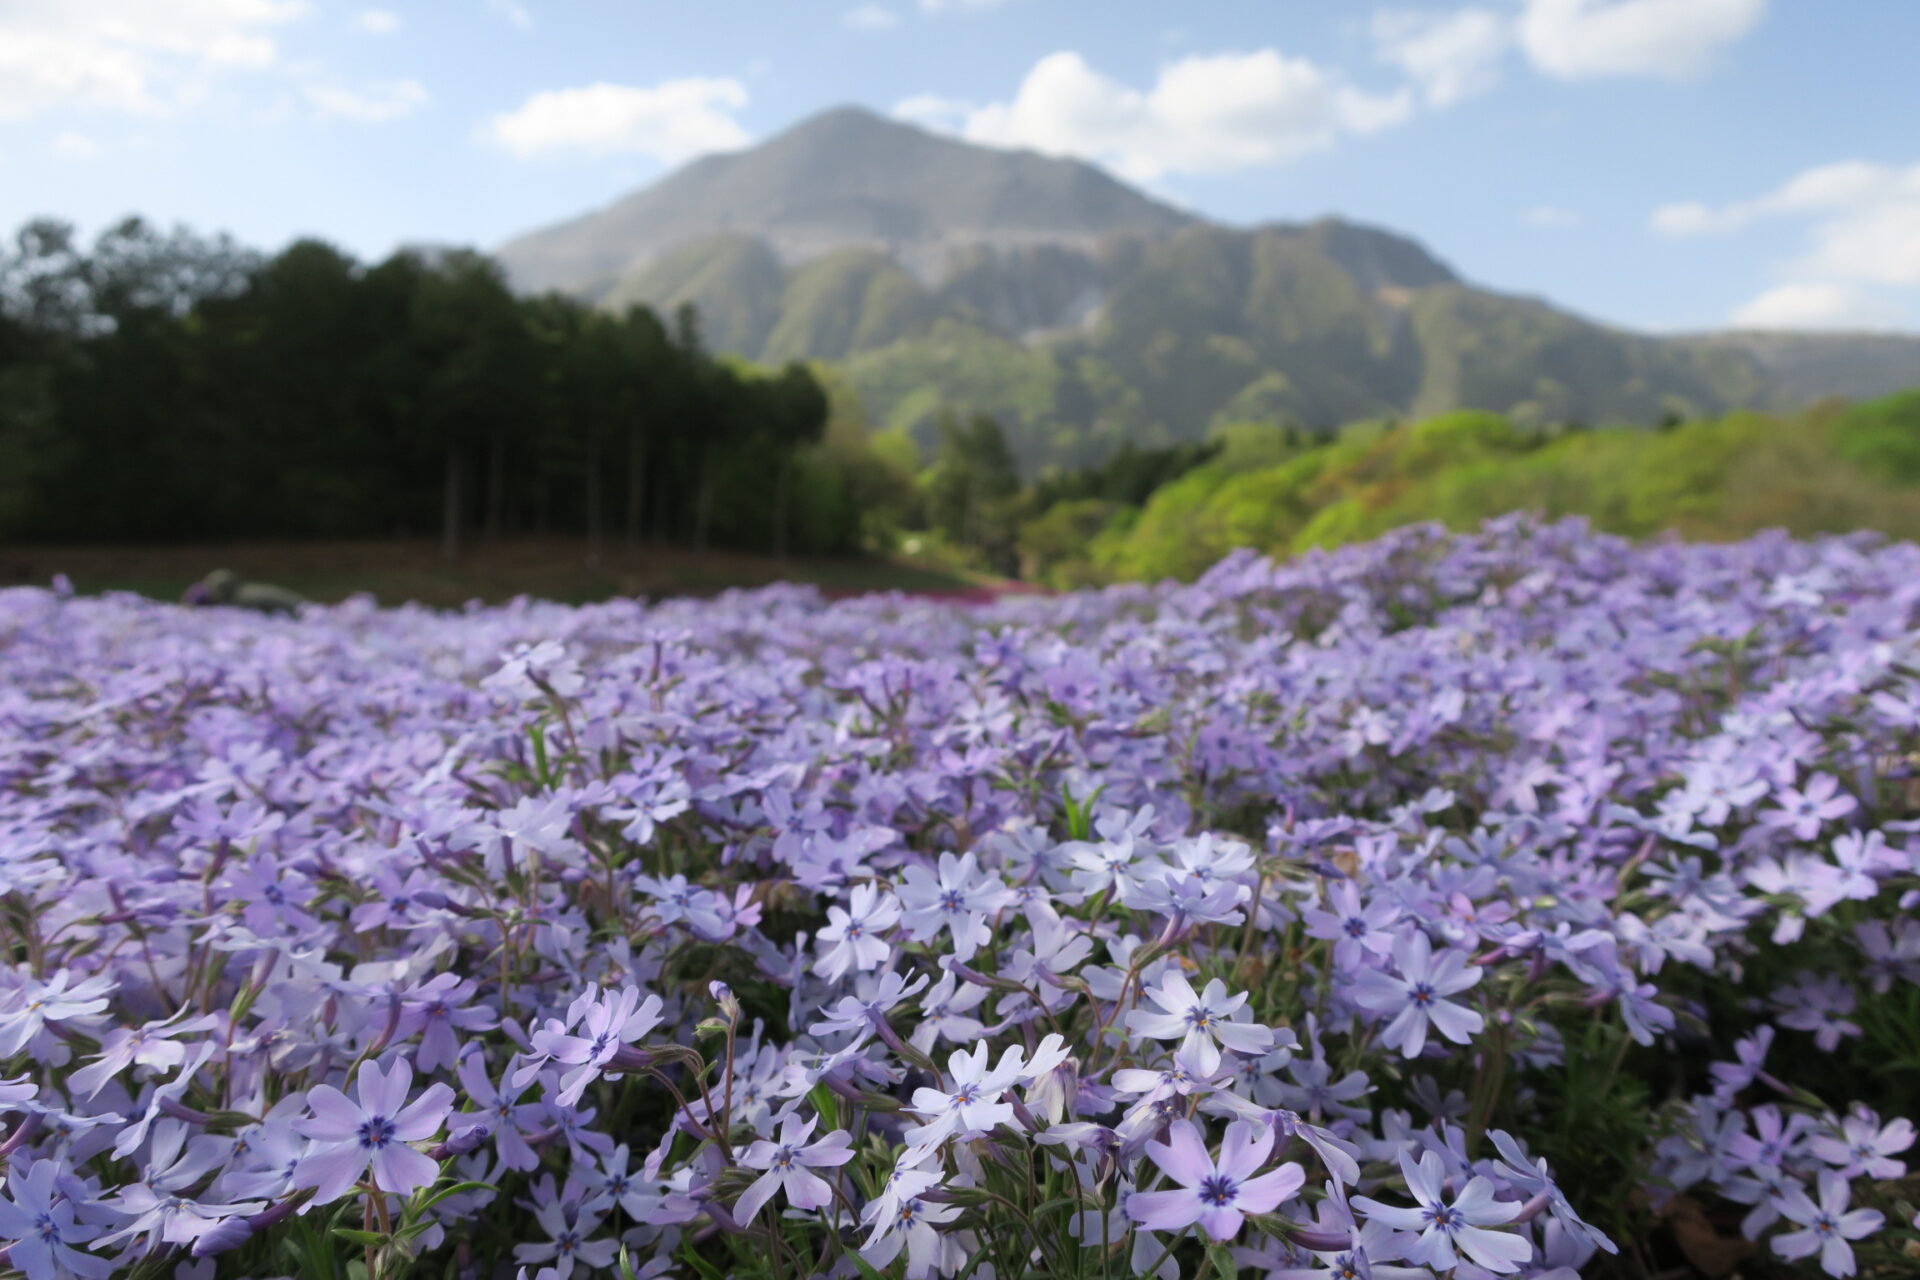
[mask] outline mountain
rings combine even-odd
[[[800,261],[848,245],[883,249],[928,274],[938,273],[956,245],[1092,244],[1105,235],[1163,235],[1194,220],[1082,162],[971,146],[851,106],[823,112],[749,151],[706,156],[600,211],[512,240],[496,253],[518,288],[590,292],[692,240],[728,231],[763,238],[785,262]]]
[[[850,107],[818,115],[750,150],[704,158],[596,213],[514,240],[498,253],[519,288],[561,288],[612,306],[697,307],[709,346],[760,360],[819,359],[840,362],[875,422],[928,439],[943,405],[1000,415],[1024,468],[1092,463],[1122,443],[1169,444],[1238,420],[1288,420],[1316,430],[1367,417],[1426,416],[1460,408],[1493,409],[1525,422],[1648,423],[1745,407],[1788,411],[1832,394],[1864,399],[1920,383],[1920,336],[1728,332],[1654,337],[1594,322],[1543,301],[1476,288],[1411,238],[1336,218],[1237,229],[1204,221],[1167,206],[1078,161],[973,146]]]

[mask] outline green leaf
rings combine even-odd
[[[536,776],[542,787],[551,788],[552,782],[544,737],[544,725],[536,725],[529,729],[529,735],[536,764]]]
[[[868,1263],[856,1252],[851,1252],[846,1255],[853,1263],[860,1273],[864,1280],[888,1280],[883,1274]]]
[[[825,1083],[815,1085],[809,1094],[809,1098],[827,1127],[827,1131],[831,1132],[840,1128],[837,1098]]]
[[[451,1197],[470,1191],[497,1191],[498,1188],[488,1183],[476,1181],[463,1181],[434,1192],[426,1198],[417,1202],[414,1212],[422,1213]]]
[[[699,1256],[699,1254],[693,1251],[690,1244],[683,1244],[679,1256],[707,1280],[725,1280],[723,1274],[709,1262]]]
[[[387,1237],[379,1233],[354,1228],[334,1227],[332,1233],[357,1245],[368,1247],[383,1247],[387,1242]]]

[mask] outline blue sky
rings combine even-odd
[[[1912,88],[1911,51],[1920,47],[1920,1],[1896,0],[1482,0],[1468,4],[1307,0],[857,0],[687,4],[642,0],[10,0],[0,7],[0,228],[48,213],[93,229],[126,212],[233,234],[264,249],[313,233],[372,259],[405,242],[492,244],[608,202],[703,150],[750,145],[825,107],[852,101],[981,141],[1085,156],[1198,213],[1239,224],[1336,214],[1410,233],[1478,284],[1539,296],[1606,322],[1656,331],[1746,325],[1920,330],[1920,92]]]

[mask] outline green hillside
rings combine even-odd
[[[1603,530],[1641,537],[1671,530],[1689,538],[1733,539],[1776,526],[1800,535],[1867,528],[1902,537],[1920,537],[1920,390],[1848,407],[1836,400],[1790,416],[1739,410],[1654,431],[1624,426],[1596,430],[1534,428],[1485,411],[1457,411],[1409,423],[1360,422],[1320,441],[1269,426],[1247,425],[1220,434],[1220,451],[1133,504],[1106,503],[1089,528],[1089,506],[1029,508],[1020,536],[1029,574],[1059,584],[1193,576],[1239,546],[1280,555],[1365,540],[1404,524],[1434,520],[1460,530],[1512,510],[1587,517]],[[1077,541],[1053,536],[1070,525],[1081,530]]]

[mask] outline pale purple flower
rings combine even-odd
[[[1147,1143],[1147,1152],[1160,1169],[1179,1186],[1172,1190],[1137,1192],[1125,1199],[1126,1214],[1143,1228],[1154,1231],[1181,1231],[1197,1223],[1214,1240],[1227,1240],[1237,1234],[1247,1214],[1267,1214],[1299,1192],[1306,1180],[1302,1167],[1291,1162],[1262,1174],[1258,1173],[1272,1149],[1274,1138],[1271,1128],[1236,1121],[1228,1127],[1217,1163],[1207,1150],[1199,1128],[1190,1121],[1177,1120],[1171,1125],[1168,1144]]]
[[[1883,1125],[1877,1115],[1864,1108],[1859,1108],[1839,1122],[1836,1132],[1814,1135],[1809,1142],[1811,1153],[1835,1167],[1841,1176],[1850,1179],[1864,1176],[1879,1180],[1901,1178],[1906,1172],[1906,1163],[1892,1157],[1911,1148],[1916,1140],[1915,1126],[1907,1118],[1897,1118]]]
[[[1583,1220],[1552,1177],[1546,1159],[1531,1157],[1523,1145],[1505,1131],[1489,1130],[1487,1134],[1502,1158],[1495,1168],[1496,1172],[1514,1188],[1530,1196],[1547,1194],[1552,1218],[1570,1233],[1611,1254],[1618,1254],[1618,1246],[1604,1233]]]
[[[1786,829],[1798,840],[1809,841],[1816,839],[1823,823],[1849,814],[1859,807],[1854,797],[1839,791],[1838,781],[1829,774],[1815,773],[1803,789],[1783,787],[1776,796],[1777,808],[1762,810],[1758,815],[1761,822],[1769,826]]]
[[[1790,1220],[1803,1225],[1801,1230],[1776,1235],[1771,1242],[1776,1253],[1791,1261],[1819,1254],[1821,1268],[1833,1277],[1853,1276],[1857,1268],[1850,1241],[1861,1239],[1881,1229],[1885,1219],[1878,1210],[1858,1209],[1849,1211],[1850,1190],[1847,1178],[1828,1169],[1818,1174],[1819,1200],[1817,1204],[1798,1187],[1789,1188],[1781,1202],[1781,1211]]]
[[[1049,1035],[1042,1040],[1030,1061],[1023,1047],[1015,1045],[1005,1050],[998,1065],[988,1069],[989,1049],[984,1039],[972,1051],[956,1050],[948,1059],[952,1090],[923,1087],[916,1090],[910,1110],[928,1119],[925,1124],[909,1129],[905,1136],[910,1147],[932,1147],[950,1137],[962,1137],[1013,1122],[1014,1107],[1000,1098],[1016,1084],[1031,1080],[1060,1065],[1068,1055],[1060,1035]]]
[[[1164,1040],[1179,1039],[1196,1068],[1210,1078],[1220,1067],[1220,1045],[1242,1054],[1263,1055],[1275,1046],[1274,1030],[1262,1024],[1235,1017],[1249,1000],[1246,992],[1229,997],[1224,983],[1218,978],[1210,980],[1203,992],[1196,994],[1184,975],[1169,969],[1158,986],[1145,989],[1145,996],[1162,1011],[1135,1009],[1129,1012],[1125,1021],[1136,1037]]]
[[[1448,949],[1436,961],[1425,933],[1416,931],[1395,941],[1392,954],[1400,976],[1369,968],[1358,976],[1354,999],[1361,1007],[1389,1017],[1382,1043],[1412,1058],[1419,1056],[1425,1045],[1429,1026],[1454,1044],[1468,1044],[1484,1025],[1482,1014],[1446,998],[1476,985],[1482,975],[1463,952]]]
[[[1861,1027],[1847,1018],[1856,1008],[1857,998],[1852,986],[1833,975],[1818,976],[1802,970],[1793,984],[1775,991],[1773,999],[1779,1012],[1776,1021],[1781,1026],[1812,1032],[1818,1049],[1830,1053],[1837,1050],[1842,1039],[1861,1036]]]
[[[561,1076],[561,1088],[554,1101],[569,1107],[576,1103],[588,1085],[605,1073],[621,1049],[646,1035],[660,1023],[663,1003],[659,995],[647,994],[643,1002],[639,989],[627,986],[617,993],[601,993],[593,987],[570,1007],[566,1021],[549,1019],[546,1027],[532,1034],[531,1041],[536,1054],[518,1069],[513,1078],[515,1085],[532,1078],[548,1060],[573,1068]],[[577,1021],[577,1035],[572,1029]]]
[[[403,1195],[434,1182],[440,1174],[436,1162],[408,1144],[429,1139],[439,1132],[455,1100],[450,1086],[433,1082],[416,1101],[408,1102],[413,1072],[407,1061],[397,1060],[385,1074],[371,1061],[362,1064],[357,1075],[355,1100],[329,1085],[318,1085],[306,1095],[312,1118],[296,1121],[294,1127],[314,1144],[293,1175],[293,1187],[316,1189],[315,1202],[325,1204],[343,1197],[371,1167],[374,1185],[381,1191]]]
[[[181,1065],[187,1058],[188,1046],[175,1041],[172,1037],[204,1030],[215,1024],[215,1019],[205,1016],[184,1020],[185,1008],[168,1019],[139,1026],[114,1028],[101,1043],[101,1053],[94,1061],[72,1073],[71,1084],[76,1093],[92,1099],[109,1080],[131,1065],[142,1067],[159,1074]]]
[[[927,1280],[958,1271],[973,1249],[971,1234],[942,1230],[962,1212],[960,1205],[926,1200],[921,1197],[941,1181],[936,1174],[907,1171],[890,1190],[891,1194],[874,1200],[863,1219],[874,1227],[859,1256],[875,1269],[887,1269],[904,1249],[907,1255],[906,1280]]]
[[[655,899],[651,907],[663,924],[683,923],[695,934],[706,939],[717,939],[726,933],[726,925],[720,910],[721,900],[710,891],[689,883],[685,875],[675,875],[664,878],[641,876],[635,877],[635,886]]]
[[[1385,958],[1391,951],[1395,935],[1387,929],[1401,915],[1398,906],[1383,897],[1363,906],[1357,885],[1349,880],[1333,883],[1327,894],[1327,909],[1308,909],[1301,914],[1308,936],[1335,942],[1335,962],[1344,970],[1358,967],[1365,952]]]
[[[106,1229],[77,1221],[74,1205],[59,1188],[58,1181],[65,1171],[57,1161],[46,1159],[15,1166],[6,1176],[7,1199],[0,1200],[0,1237],[8,1241],[7,1251],[11,1266],[25,1273],[29,1280],[53,1280],[57,1277],[74,1276],[89,1280],[103,1280],[115,1270],[113,1262],[77,1249],[99,1238]]]
[[[1418,1203],[1418,1208],[1399,1208],[1365,1196],[1352,1197],[1352,1204],[1375,1221],[1397,1230],[1418,1233],[1418,1240],[1407,1247],[1406,1260],[1445,1271],[1456,1267],[1462,1252],[1475,1264],[1499,1275],[1515,1272],[1533,1256],[1533,1247],[1525,1235],[1491,1229],[1512,1221],[1522,1211],[1520,1203],[1496,1201],[1494,1185],[1481,1175],[1469,1178],[1456,1196],[1449,1198],[1444,1190],[1445,1168],[1439,1156],[1432,1151],[1424,1152],[1417,1163],[1404,1148],[1398,1158],[1410,1194]]]
[[[796,1115],[789,1115],[783,1122],[778,1141],[756,1140],[738,1158],[743,1167],[767,1171],[738,1196],[732,1216],[743,1226],[748,1225],[775,1191],[784,1189],[789,1203],[796,1209],[810,1210],[826,1207],[833,1199],[832,1187],[811,1169],[841,1166],[853,1157],[850,1134],[838,1129],[810,1145],[807,1140],[818,1123],[817,1117],[803,1121]]]
[[[498,1017],[489,1007],[472,999],[479,985],[471,979],[462,979],[452,973],[440,973],[402,995],[402,1018],[395,1034],[397,1039],[406,1039],[417,1033],[421,1039],[414,1063],[420,1071],[429,1073],[454,1064],[460,1057],[460,1045],[456,1032],[486,1031],[498,1025]]]
[[[597,1271],[610,1267],[619,1252],[619,1241],[611,1238],[595,1240],[590,1238],[600,1225],[601,1215],[576,1201],[554,1198],[535,1205],[533,1217],[549,1237],[547,1243],[515,1245],[514,1260],[524,1264],[551,1263],[550,1273],[558,1280],[568,1280],[578,1264]],[[550,1274],[544,1268],[541,1275]]]
[[[955,958],[964,962],[993,936],[984,919],[1012,902],[1012,895],[1000,877],[978,870],[976,856],[970,852],[956,858],[952,853],[941,853],[937,865],[937,873],[917,864],[906,867],[896,891],[905,910],[901,921],[914,941],[927,942],[943,930],[951,931]]]
[[[815,971],[829,981],[837,981],[851,969],[865,971],[884,964],[893,950],[881,935],[901,919],[900,904],[891,893],[885,893],[869,881],[853,886],[847,908],[831,903],[827,908],[829,923],[818,932],[817,941],[829,945],[815,964]]]
[[[923,1053],[931,1053],[937,1040],[943,1039],[952,1043],[964,1043],[977,1040],[987,1034],[987,1026],[971,1013],[986,999],[988,988],[971,983],[962,983],[950,972],[944,972],[939,982],[932,985],[921,999],[920,1014],[908,1041]]]
[[[0,1058],[10,1058],[33,1045],[35,1056],[51,1062],[56,1054],[64,1062],[65,1048],[56,1044],[44,1052],[36,1043],[49,1026],[88,1017],[104,1012],[117,985],[108,977],[89,977],[76,983],[64,968],[45,982],[30,978],[0,1010]]]
[[[930,979],[923,973],[910,981],[890,969],[874,978],[862,977],[856,980],[856,994],[843,997],[832,1006],[823,1010],[825,1017],[809,1025],[809,1034],[820,1036],[849,1031],[856,1034],[856,1044],[879,1029],[892,1009],[925,987]]]
[[[538,1167],[540,1158],[527,1143],[526,1136],[534,1127],[528,1120],[538,1109],[535,1105],[519,1102],[520,1096],[532,1082],[517,1084],[508,1079],[496,1088],[486,1068],[483,1053],[475,1049],[463,1056],[457,1073],[467,1097],[480,1107],[478,1111],[457,1113],[449,1118],[450,1132],[459,1135],[483,1128],[488,1132],[504,1167],[526,1173]]]

